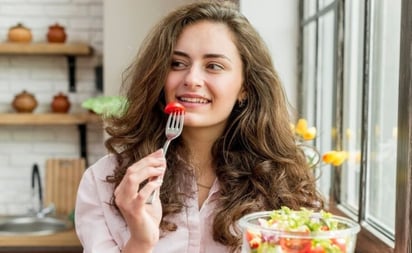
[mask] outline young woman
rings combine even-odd
[[[76,230],[86,252],[154,252],[158,253],[239,252],[242,237],[236,222],[244,215],[256,211],[277,209],[284,205],[294,209],[302,207],[317,209],[322,208],[322,201],[316,189],[314,180],[302,153],[296,145],[290,125],[285,95],[266,46],[256,31],[234,5],[219,0],[186,5],[169,14],[154,28],[145,41],[133,65],[129,68],[130,74],[124,87],[129,106],[121,117],[112,119],[107,131],[110,136],[106,143],[109,154],[90,167],[85,173],[79,188],[76,209]],[[183,131],[180,137],[172,142],[165,157],[161,149],[166,138],[164,132],[168,116],[163,111],[165,105],[173,101],[178,102],[184,106],[186,111]],[[160,189],[160,195],[156,195],[152,204],[145,204],[152,191]],[[149,179],[163,176],[163,182]]]

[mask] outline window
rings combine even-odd
[[[328,201],[328,206],[332,212],[350,217],[361,224],[362,230],[358,237],[357,252],[406,252],[407,248],[411,249],[410,226],[400,222],[410,220],[410,211],[411,165],[411,111],[412,103],[407,94],[411,95],[411,69],[403,65],[410,66],[412,23],[407,11],[412,11],[411,4],[406,0],[352,0],[300,0],[301,18],[301,85],[299,89],[299,116],[307,118],[309,123],[317,127],[319,133],[315,144],[321,153],[331,149],[344,150],[348,152],[348,160],[340,167],[322,167],[322,174],[318,181],[318,187]]]

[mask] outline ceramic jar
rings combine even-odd
[[[47,41],[51,43],[64,43],[66,40],[67,34],[66,36],[65,28],[57,23],[49,27],[49,29],[47,35]]]
[[[10,28],[8,32],[8,41],[11,42],[20,42],[27,43],[32,41],[32,35],[31,30],[24,26],[23,24],[19,23],[17,25]]]
[[[17,112],[22,113],[32,113],[37,106],[38,104],[36,99],[34,95],[30,93],[25,90],[22,91],[22,92],[16,95],[12,103],[12,106]]]
[[[68,96],[67,96],[61,92],[60,92],[54,96],[51,105],[51,111],[55,113],[66,113],[69,111],[71,104],[69,100]]]

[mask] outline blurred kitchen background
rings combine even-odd
[[[411,230],[412,182],[411,151],[412,135],[411,88],[412,0],[234,0],[242,11],[255,26],[267,43],[289,99],[293,116],[305,118],[311,126],[318,127],[318,136],[312,143],[322,152],[333,149],[346,151],[350,156],[342,166],[322,166],[317,186],[327,200],[327,207],[335,213],[349,217],[361,224],[362,229],[358,237],[357,252],[404,253],[412,249]],[[43,184],[54,180],[45,176],[48,166],[61,167],[67,163],[52,162],[56,159],[85,159],[89,165],[106,154],[103,143],[105,138],[101,121],[89,116],[88,111],[80,104],[93,97],[118,95],[122,72],[134,58],[140,43],[152,25],[162,16],[176,6],[192,0],[0,0],[0,215],[26,213],[32,202],[30,179],[33,165],[38,163]],[[45,43],[49,27],[55,24],[63,26],[67,34],[66,45],[79,43],[93,52],[75,56],[75,82],[70,82],[69,70],[73,59],[60,54],[48,55],[28,55],[10,52],[10,48],[5,49],[9,29],[20,23],[30,29],[35,43]],[[23,91],[31,93],[39,102],[33,114],[41,116],[40,124],[36,117],[17,117],[11,102]],[[50,103],[59,92],[66,95],[72,103],[67,118],[50,115]],[[76,162],[75,169],[85,166]],[[3,243],[0,236],[0,253]],[[71,121],[64,124],[59,121]]]
[[[92,55],[75,57],[75,91],[70,90],[67,58],[63,56],[36,55],[36,56],[0,54],[0,113],[0,117],[7,117],[16,112],[11,105],[16,96],[25,90],[36,98],[38,105],[32,113],[50,113],[50,104],[54,97],[60,92],[67,96],[71,104],[69,113],[80,113],[86,110],[80,106],[82,102],[91,97],[117,95],[120,84],[122,72],[133,59],[140,42],[150,28],[159,18],[177,5],[191,1],[187,0],[125,1],[81,0],[0,0],[0,42],[7,42],[9,29],[20,23],[31,31],[33,43],[44,43],[50,26],[57,24],[65,28],[67,36],[66,43],[82,43],[90,46],[93,51]],[[46,160],[53,158],[80,158],[80,149],[79,128],[75,125],[62,125],[2,124],[0,119],[0,165],[1,169],[0,180],[0,214],[20,214],[26,212],[31,200],[30,180],[33,163],[38,163],[43,179],[45,174]],[[252,1],[240,1],[240,6],[266,39],[275,59],[275,63],[285,84],[292,102],[296,99],[298,40],[298,1],[279,1],[262,1],[258,6]],[[103,144],[105,138],[101,124],[87,124],[87,158],[89,165],[106,153]],[[103,67],[104,89],[96,71],[97,67]],[[267,17],[271,17],[271,25],[267,26]]]
[[[20,23],[31,30],[33,42],[46,42],[49,27],[57,23],[65,28],[67,36],[66,43],[81,42],[89,45],[94,51],[93,55],[85,57],[76,57],[76,92],[69,92],[68,75],[68,62],[65,56],[50,56],[0,55],[0,113],[15,113],[11,105],[16,95],[25,90],[34,95],[39,104],[33,113],[45,113],[50,112],[50,104],[54,96],[60,92],[68,96],[71,103],[70,113],[81,111],[80,103],[88,98],[99,95],[103,92],[96,88],[95,67],[102,65],[103,45],[103,1],[99,0],[74,1],[68,0],[33,1],[19,0],[14,1],[0,0],[0,42],[7,42],[9,29]],[[80,158],[79,152],[79,131],[76,125],[33,125],[29,124],[17,125],[2,125],[0,127],[0,193],[0,214],[17,214],[26,213],[31,203],[31,172],[33,164],[37,162],[44,180],[46,160],[52,158]],[[90,162],[94,161],[104,154],[102,125],[90,123],[87,127],[87,149]]]

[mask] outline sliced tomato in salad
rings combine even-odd
[[[170,114],[174,112],[185,112],[185,110],[184,106],[177,102],[171,102],[167,104],[164,110],[164,111],[166,114]]]
[[[309,250],[306,252],[311,253],[326,253],[326,251],[324,247],[320,245],[316,245],[318,246],[311,246]]]
[[[247,230],[245,235],[251,249],[256,249],[260,247],[262,242],[261,235],[259,232],[254,232],[250,230]]]
[[[305,253],[310,252],[311,244],[311,240],[309,239],[286,238],[285,238],[281,238],[280,240],[280,244],[282,249],[285,253]]]

